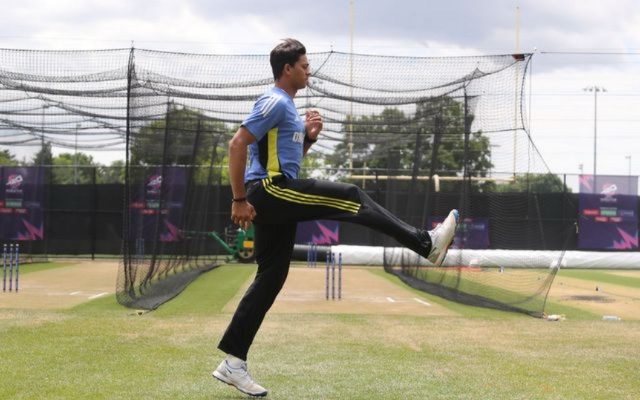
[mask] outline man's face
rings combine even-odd
[[[302,89],[306,87],[308,79],[310,75],[309,63],[306,55],[302,55],[295,64],[291,67],[291,82],[295,85],[296,89]]]

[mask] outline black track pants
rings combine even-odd
[[[351,222],[363,225],[389,235],[405,246],[426,257],[431,246],[428,234],[407,224],[376,203],[356,185],[310,179],[288,179],[282,176],[250,182],[247,186],[247,198],[257,211],[254,221],[256,258],[258,265],[258,270],[254,281],[243,297],[218,347],[225,352],[246,360],[248,350],[265,316],[285,282],[287,275],[295,238],[296,224],[300,221],[320,219],[329,219]]]

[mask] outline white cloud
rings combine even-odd
[[[132,39],[137,47],[173,51],[225,54],[266,54],[283,37],[295,37],[306,43],[309,52],[336,50],[346,52],[350,50],[348,4],[345,0],[301,1],[293,6],[285,0],[232,2],[211,0],[168,1],[132,0],[23,0],[4,7],[0,17],[0,47],[40,49],[94,49],[130,46]],[[520,49],[526,53],[535,47],[541,50],[596,50],[617,52],[640,51],[640,3],[636,0],[522,0],[518,2],[500,0],[432,2],[410,0],[390,6],[387,0],[355,0],[354,50],[359,53],[392,55],[441,56],[513,52],[515,45],[515,4],[520,3]],[[537,54],[533,61],[532,134],[554,170],[577,172],[577,164],[590,165],[592,156],[592,98],[580,90],[585,86],[596,83],[610,89],[601,100],[602,169],[609,173],[626,173],[625,152],[640,154],[635,134],[640,132],[637,112],[640,108],[639,86],[640,56],[588,56]],[[634,164],[634,172],[640,173],[640,156]],[[572,151],[568,154],[562,153],[569,145]]]
[[[640,130],[640,119],[637,113],[640,108],[640,99],[636,94],[640,89],[640,81],[629,81],[629,76],[638,75],[637,67],[629,65],[622,75],[619,66],[602,67],[596,70],[584,70],[577,64],[534,76],[532,103],[532,135],[543,155],[549,161],[551,170],[578,173],[579,165],[583,165],[585,173],[591,172],[593,167],[594,110],[595,106],[594,93],[582,91],[586,86],[595,85],[606,88],[607,92],[598,94],[597,143],[598,163],[598,173],[615,174],[626,174],[628,163],[624,156],[631,154],[640,154],[640,141],[636,138]]]

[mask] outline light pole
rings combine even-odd
[[[41,155],[40,164],[44,166],[45,145],[45,114],[46,110],[50,107],[46,104],[42,104],[42,111],[41,132]]]
[[[628,175],[631,176],[631,155],[627,155],[626,157],[625,155],[625,159],[629,160],[628,161]]]
[[[78,130],[80,125],[76,123],[75,136],[75,144],[74,165],[74,185],[77,185],[77,179],[78,159]]]
[[[605,88],[598,86],[595,85],[584,88],[583,90],[589,92],[594,92],[594,145],[593,154],[594,152],[593,161],[593,183],[594,191],[596,186],[597,166],[597,102],[598,92],[606,92]]]

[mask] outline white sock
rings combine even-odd
[[[240,368],[244,362],[245,361],[241,359],[234,356],[228,353],[226,359],[230,367],[231,366],[233,368]]]

